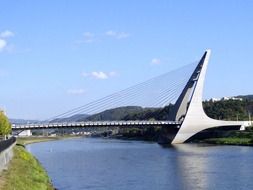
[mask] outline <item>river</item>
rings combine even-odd
[[[194,144],[183,144],[175,146],[163,147],[155,143],[111,139],[93,138],[78,138],[38,143],[27,145],[27,149],[40,161],[47,171],[55,187],[60,190],[185,190],[210,190],[216,189],[223,190],[244,190],[253,189],[253,148],[240,146],[217,146]]]

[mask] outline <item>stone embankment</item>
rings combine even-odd
[[[13,156],[13,147],[14,147],[16,143],[16,139],[15,137],[11,137],[11,138],[6,140],[0,141],[0,172],[2,172],[2,170],[7,169],[8,164],[12,158]]]

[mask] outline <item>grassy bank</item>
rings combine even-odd
[[[247,138],[243,137],[245,138],[233,137],[227,137],[223,138],[213,138],[204,140],[205,143],[213,144],[224,145],[238,145],[253,146],[253,142],[251,138]]]
[[[33,143],[43,142],[57,140],[63,139],[68,137],[22,137],[17,139],[17,144],[24,145],[30,144]]]
[[[41,142],[46,141],[62,139],[62,137],[31,137],[27,138],[19,138],[17,141],[17,145],[13,148],[14,153],[14,157],[9,164],[8,170],[2,172],[0,178],[0,189],[3,190],[52,190],[54,189],[46,172],[36,158],[26,150],[24,145],[31,143]]]
[[[3,176],[4,184],[2,188],[0,189],[7,190],[52,190],[54,189],[46,172],[40,164],[32,154],[28,153],[24,147],[22,146],[18,146],[18,145],[14,147],[14,156],[9,165],[9,166],[8,170],[3,172]]]
[[[234,145],[249,146],[253,146],[253,128],[247,128],[247,130],[243,131],[226,131],[219,135],[218,134],[219,137],[212,138],[206,139],[195,139],[190,142],[199,143],[204,143],[222,145]],[[113,138],[116,138],[128,140],[137,140],[152,141],[157,142],[161,129],[159,128],[154,128],[150,127],[150,128],[141,129],[137,128],[127,128],[121,129],[117,135],[110,136]]]
[[[213,138],[202,140],[206,143],[214,144],[225,145],[236,145],[253,146],[253,132],[252,128],[251,128],[244,131],[235,131],[230,133],[225,137],[217,138]]]

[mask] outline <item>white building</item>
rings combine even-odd
[[[18,134],[19,137],[27,137],[32,136],[32,134],[31,130],[25,130]]]
[[[243,99],[242,98],[232,97],[224,97],[220,98],[211,98],[210,101],[213,102],[223,101],[234,100],[243,101]]]
[[[212,102],[216,102],[222,100],[219,98],[211,98],[210,101]]]

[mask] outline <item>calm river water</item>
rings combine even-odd
[[[225,146],[210,146],[191,144],[186,144],[168,147],[163,147],[155,143],[96,138],[81,138],[39,143],[28,145],[27,149],[35,155],[45,168],[50,176],[55,187],[60,190],[178,190],[184,189],[195,190],[201,189],[238,190],[246,190],[253,189],[253,147]]]

